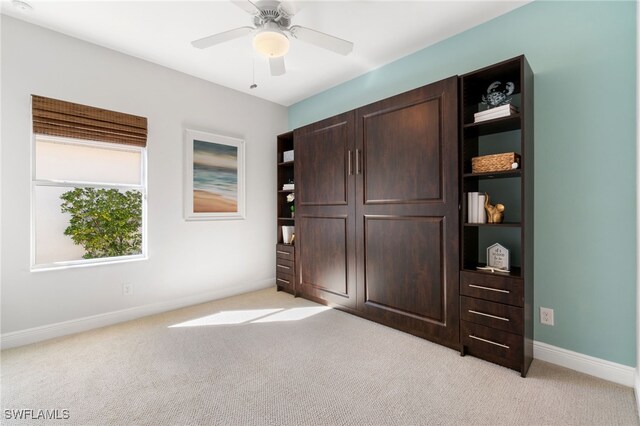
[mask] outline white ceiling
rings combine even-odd
[[[317,1],[296,0],[293,4],[298,10],[291,24],[309,27],[356,43],[353,52],[346,57],[294,39],[285,58],[287,74],[276,77],[269,76],[268,60],[253,51],[250,35],[203,50],[192,47],[190,41],[242,26],[252,25],[252,16],[227,0],[203,1],[84,1],[26,0],[34,8],[26,13],[12,6],[10,1],[2,0],[2,13],[26,21],[180,71],[243,92],[287,106],[405,56],[526,4],[531,0],[509,1],[487,1],[479,0],[457,1]],[[256,89],[248,89],[252,82],[252,62],[255,66]]]

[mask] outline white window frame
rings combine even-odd
[[[146,147],[61,137],[33,134],[31,146],[31,195],[30,204],[31,208],[30,215],[30,268],[32,272],[93,266],[144,260],[148,259],[147,252],[147,158]],[[142,253],[133,255],[54,262],[36,264],[36,188],[44,186],[66,187],[73,188],[99,188],[123,190],[136,190],[142,193],[142,224],[141,228],[142,240]],[[50,142],[133,152],[139,153],[141,158],[140,179],[140,185],[102,182],[98,183],[82,181],[43,179],[36,179],[36,140],[42,140]]]

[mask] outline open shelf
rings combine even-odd
[[[293,167],[294,163],[294,161],[285,161],[287,162],[283,162],[277,163],[278,166],[283,167]]]
[[[495,272],[494,273],[487,271],[479,270],[475,267],[483,267],[487,264],[476,264],[474,265],[466,265],[463,267],[463,271],[468,272],[473,272],[490,276],[499,276],[515,278],[521,278],[521,268],[517,267],[511,267],[510,271],[509,273]]]
[[[504,223],[464,223],[465,228],[466,227],[520,227],[522,223],[516,222],[508,222]]]
[[[522,169],[514,169],[516,170],[499,171],[480,173],[464,173],[462,178],[468,179],[466,178],[489,179],[499,178],[522,177]]]
[[[464,125],[463,128],[466,136],[481,136],[521,129],[521,117],[520,112],[516,114],[476,123],[469,123]]]

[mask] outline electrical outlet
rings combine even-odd
[[[552,326],[554,326],[554,310],[549,308],[540,307],[540,320],[541,324]]]
[[[129,295],[133,295],[133,284],[129,283],[124,283],[123,286],[123,295],[127,296]]]

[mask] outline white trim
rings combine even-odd
[[[50,179],[52,180],[34,180],[34,185],[40,187],[46,186],[78,188],[109,188],[127,190],[137,190],[143,193],[145,189],[143,185],[131,184],[108,183],[88,182],[76,181],[56,180]]]
[[[640,412],[640,369],[636,369],[635,382],[635,392],[636,400],[638,411],[639,414]]]
[[[95,266],[108,265],[132,262],[143,261],[148,260],[148,256],[141,254],[136,255],[131,255],[114,257],[100,258],[87,259],[57,262],[46,264],[39,264],[31,267],[30,272],[35,273],[69,269],[74,268],[94,267]]]
[[[636,368],[616,363],[602,359],[575,352],[537,341],[534,341],[533,345],[534,353],[534,358],[564,367],[600,378],[626,386],[633,387],[636,380],[636,390],[638,387],[638,383],[636,377]]]
[[[179,299],[139,306],[130,308],[52,324],[3,334],[0,337],[0,349],[7,349],[93,329],[181,308],[267,288],[275,285],[275,277],[243,285],[233,285],[198,295],[184,297]]]
[[[635,393],[638,413],[640,413],[640,91],[640,27],[637,26],[640,22],[640,4],[636,3],[636,105],[636,182],[636,299],[636,362]]]

